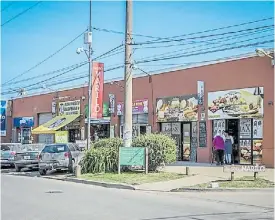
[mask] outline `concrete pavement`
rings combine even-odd
[[[111,220],[170,220],[174,219],[181,220],[218,220],[222,219],[227,220],[239,220],[274,219],[273,191],[265,191],[250,193],[225,193],[221,192],[217,193],[212,192],[206,193],[162,193],[109,189],[87,185],[52,180],[36,177],[15,176],[2,174],[1,213],[3,220],[47,220],[51,219],[58,220],[92,220],[90,219]]]

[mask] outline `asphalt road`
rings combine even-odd
[[[119,190],[109,189],[87,185],[46,179],[38,177],[17,176],[13,175],[1,174],[1,215],[3,220],[100,220],[185,220],[189,219],[194,220],[269,220],[274,219],[274,196],[273,191],[249,192],[245,193],[235,192],[217,192],[201,193],[197,192],[179,193],[165,193]]]

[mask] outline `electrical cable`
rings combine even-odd
[[[239,34],[232,36],[223,36],[218,38],[210,39],[212,44],[214,44],[217,42],[213,42],[213,41],[221,39],[228,39],[232,38],[232,39],[236,38],[237,37],[242,37],[249,36],[255,34],[263,33],[269,31],[274,31],[274,26],[270,27],[272,28],[268,28],[263,30],[259,30],[253,31],[243,34]],[[181,46],[186,45],[204,43],[211,44],[208,41],[196,41],[198,42],[191,41],[191,42],[175,44],[162,45],[154,46],[146,46],[135,48],[138,49],[154,49],[165,48],[177,46]],[[235,37],[233,38],[231,37]]]
[[[188,54],[184,54],[171,57],[166,57],[159,59],[146,60],[142,61],[136,62],[136,64],[142,63],[153,62],[165,60],[174,59],[185,57],[195,56],[198,55],[202,55],[210,53],[225,51],[230,50],[242,48],[253,46],[258,46],[256,45],[270,43],[274,42],[274,40],[268,40],[266,41],[258,42],[244,45],[240,45],[238,46],[225,48],[221,49],[213,50],[202,52],[193,53]]]
[[[204,35],[192,37],[186,38],[174,39],[162,41],[149,41],[141,43],[134,43],[130,45],[139,45],[152,44],[167,43],[174,42],[172,41],[178,42],[186,40],[192,40],[196,39],[212,37],[217,36],[222,36],[224,35],[237,33],[249,31],[254,30],[266,28],[270,27],[274,27],[274,25],[264,25],[266,26],[261,26],[253,28],[249,28],[235,31],[231,31],[220,33],[213,34],[209,35]]]
[[[135,36],[143,37],[152,38],[160,40],[165,40],[180,37],[184,36],[188,36],[198,34],[210,32],[220,30],[226,29],[234,27],[237,27],[245,25],[252,24],[264,21],[271,20],[275,17],[267,17],[269,18],[258,19],[260,20],[255,20],[247,22],[237,24],[233,25],[225,26],[219,28],[209,29],[203,31],[195,32],[187,34],[175,36],[169,37],[159,37],[147,35],[137,34],[133,33],[132,35]],[[93,27],[92,29],[99,31],[107,32],[110,33],[121,34],[125,35],[125,32],[117,31],[108,29]]]
[[[88,63],[88,61],[84,61],[84,62],[79,63],[66,67],[56,70],[49,72],[36,76],[31,77],[24,79],[9,83],[9,85],[1,86],[3,87],[12,85],[20,83],[31,80],[39,78],[46,76],[48,76],[62,71],[72,68],[81,64]]]
[[[152,56],[149,56],[142,59],[147,59],[157,57],[159,57],[163,55],[171,54],[171,53],[175,55],[174,53],[176,53],[184,50],[186,51],[192,49],[204,47],[206,45],[199,45],[191,47],[187,48],[184,48],[179,50],[175,50],[170,52],[163,53]],[[248,41],[260,39],[269,36],[267,37],[272,36],[274,35],[272,34],[269,35],[257,37],[254,38],[241,41],[237,41],[225,44],[221,44],[217,46],[212,46],[207,48],[203,48],[199,50],[201,51],[202,49],[206,50],[204,49],[211,49],[226,45],[237,44],[235,43],[240,43]],[[221,40],[221,41],[216,42],[217,45],[217,43],[221,43],[225,42],[225,40]],[[193,50],[192,52],[194,52]]]
[[[38,2],[30,7],[21,12],[7,21],[2,24],[1,23],[1,27],[2,27],[10,22],[15,19],[24,14],[30,10],[35,7],[39,4],[43,2],[41,1]]]
[[[16,76],[2,84],[2,86],[12,81],[13,80],[18,78],[28,73],[45,62],[60,52],[75,41],[76,40],[86,32],[88,30],[85,30],[85,31],[75,37],[75,38],[65,45],[49,56],[32,67],[31,68]]]
[[[1,12],[3,12],[15,3],[16,2],[11,2],[11,3],[2,9]]]

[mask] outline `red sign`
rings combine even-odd
[[[93,62],[92,75],[92,86],[91,105],[91,118],[95,118],[97,119],[102,118],[103,112],[103,95],[104,75],[104,65],[103,63]]]

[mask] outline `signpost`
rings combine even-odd
[[[148,148],[144,147],[120,147],[119,150],[119,155],[118,170],[118,174],[120,174],[120,168],[122,165],[129,166],[144,166],[145,170],[145,173],[148,174]]]

